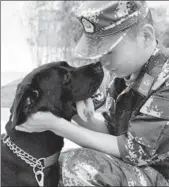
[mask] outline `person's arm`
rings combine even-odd
[[[109,134],[109,130],[108,129],[104,118],[102,114],[94,110],[94,106],[93,102],[91,98],[88,99],[84,101],[80,101],[76,103],[77,113],[78,114],[71,119],[81,126],[85,128],[89,129],[93,131],[99,132],[107,134]]]
[[[112,135],[96,132],[82,127],[74,124],[62,118],[60,123],[63,124],[61,129],[59,132],[58,129],[56,127],[55,121],[53,121],[53,128],[50,130],[56,134],[62,137],[64,137],[70,140],[83,147],[94,149],[105,153],[119,158],[120,156],[120,154],[117,142],[117,137]]]
[[[89,129],[93,131],[99,132],[107,134],[110,134],[105,122],[105,120],[101,113],[95,113],[94,116],[91,117],[90,120],[89,120],[86,122],[81,119],[79,115],[75,115],[72,120],[81,126],[85,128]]]
[[[117,137],[107,134],[96,132],[85,128],[64,119],[56,116],[50,112],[38,112],[34,114],[33,114],[28,118],[26,122],[22,124],[15,127],[16,130],[32,133],[35,132],[43,132],[48,130],[53,132],[57,135],[70,140],[83,147],[94,149],[99,151],[113,156],[120,157],[119,149],[117,143]]]

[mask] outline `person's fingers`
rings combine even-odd
[[[26,122],[22,124],[15,127],[16,130],[21,131],[32,133],[33,132],[42,132],[46,130],[49,130],[50,128],[49,124],[47,124],[51,121],[55,121],[52,123],[51,124],[55,123],[56,118],[52,113],[48,112],[38,112],[36,113],[35,113],[29,116]]]
[[[28,130],[25,126],[21,125],[20,126],[16,126],[15,129],[19,131],[28,132],[30,132],[30,130]]]
[[[48,124],[49,120],[56,118],[56,116],[55,116],[50,112],[44,112],[38,111],[40,112],[37,112],[31,115],[28,119],[31,123],[32,124],[40,124],[44,122],[45,125],[46,121]]]

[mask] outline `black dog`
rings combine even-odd
[[[87,99],[93,95],[101,84],[103,77],[103,71],[100,63],[92,64],[78,68],[74,68],[70,66],[65,62],[50,63],[42,66],[34,70],[24,78],[22,82],[18,86],[12,108],[11,109],[11,116],[9,121],[6,126],[7,135],[2,140],[2,153],[1,157],[2,163],[1,186],[37,186],[41,185],[48,186],[57,186],[59,178],[59,169],[57,160],[60,152],[63,146],[63,138],[60,137],[49,131],[47,131],[40,133],[28,133],[16,131],[15,126],[25,122],[30,115],[39,111],[49,111],[58,116],[71,121],[72,116],[76,113],[75,102],[81,100]],[[39,158],[47,158],[46,160]],[[36,159],[40,159],[38,163]],[[43,174],[44,176],[44,184],[43,181]]]

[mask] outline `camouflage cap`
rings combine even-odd
[[[120,43],[126,34],[124,29],[130,28],[133,24],[137,23],[140,17],[146,17],[149,10],[147,5],[145,1],[87,1],[82,4],[75,13],[83,27],[83,34],[75,49],[75,55],[81,58],[90,59],[94,59],[99,58],[103,55],[108,53]]]

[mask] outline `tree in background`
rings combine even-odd
[[[154,20],[154,26],[156,31],[156,35],[160,42],[162,43],[160,43],[161,45],[161,49],[162,47],[164,51],[169,57],[169,7],[166,7],[162,6],[155,9],[156,8],[153,8],[151,9]]]
[[[152,9],[152,12],[154,20],[155,26],[157,37],[161,40],[165,47],[169,48],[169,6],[168,8],[161,6],[161,7],[154,9]]]
[[[80,1],[27,1],[24,8],[25,10],[24,16],[22,18],[22,24],[24,29],[25,27],[26,37],[27,41],[30,47],[33,58],[37,66],[46,63],[53,61],[62,60],[66,60],[70,61],[72,54],[72,49],[74,49],[75,44],[80,37],[81,26],[76,19],[74,15],[72,10],[80,4]]]

